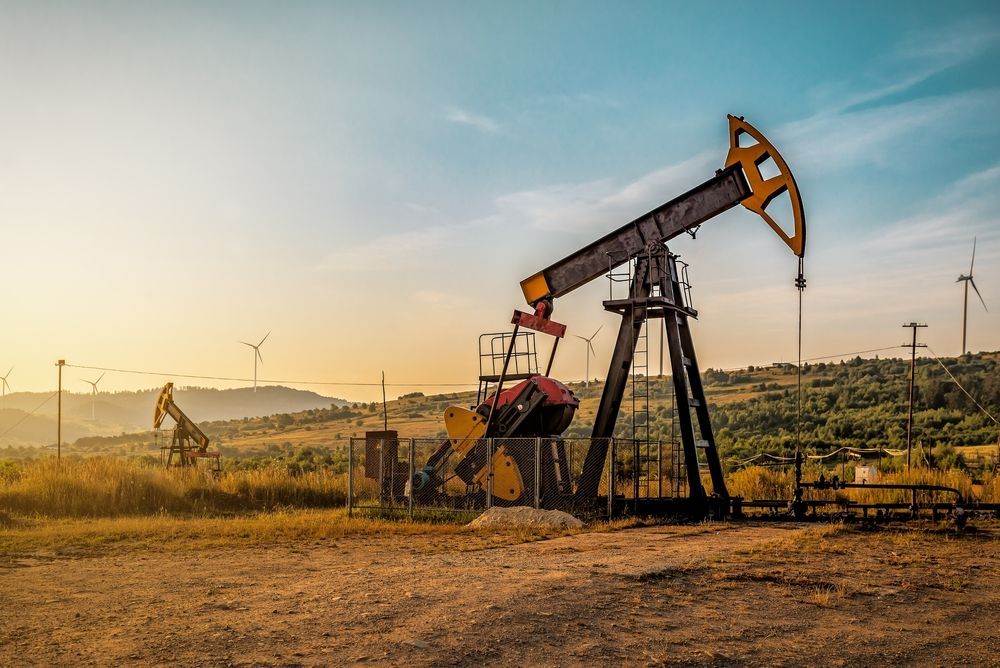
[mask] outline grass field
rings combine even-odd
[[[0,512],[18,516],[40,516],[49,518],[151,516],[162,515],[203,517],[285,510],[336,508],[346,506],[347,474],[324,469],[296,473],[277,465],[255,469],[236,469],[215,473],[200,469],[165,468],[138,460],[110,457],[63,459],[46,458],[0,468]],[[959,489],[965,501],[1000,502],[1000,476],[988,476],[977,485],[969,475],[958,470],[915,469],[911,472],[884,473],[879,482],[907,484],[931,484]],[[749,499],[790,499],[793,491],[793,472],[788,468],[779,469],[753,466],[731,472],[726,483],[731,495]],[[861,502],[907,502],[905,490],[807,490],[807,499],[848,499]],[[814,480],[825,471],[817,467],[806,468],[804,478]],[[954,500],[945,493],[939,493],[940,500]]]
[[[965,502],[973,500],[990,503],[1000,502],[1000,476],[990,475],[977,484],[967,473],[959,470],[945,470],[914,468],[910,472],[902,471],[884,473],[879,479],[878,483],[945,486],[959,490]],[[794,471],[790,468],[771,468],[752,466],[730,473],[726,478],[729,494],[747,499],[788,499],[792,497],[794,486]],[[902,490],[855,489],[835,490],[805,490],[805,499],[841,499],[864,503],[900,503],[909,501],[909,492]],[[822,473],[830,478],[830,472],[814,466],[804,468],[804,480],[816,480]],[[955,496],[941,491],[935,495],[940,501],[955,501]]]
[[[322,508],[343,506],[346,502],[346,474],[322,470],[292,474],[278,466],[251,470],[229,470],[216,475],[201,469],[166,468],[123,458],[105,457],[76,458],[59,461],[52,457],[0,468],[0,510],[18,514],[54,517],[109,517],[129,515],[241,513],[292,508]]]

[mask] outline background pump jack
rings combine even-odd
[[[552,444],[542,462],[530,464],[543,471],[542,480],[557,481],[542,493],[544,506],[581,506],[596,502],[603,470],[643,325],[649,318],[662,319],[668,344],[689,496],[688,512],[693,516],[724,515],[732,511],[701,381],[688,320],[698,314],[686,304],[676,262],[665,243],[739,204],[759,215],[798,257],[800,264],[805,250],[805,217],[798,189],[788,166],[769,140],[741,117],[729,116],[730,147],[724,169],[702,184],[520,282],[525,299],[534,309],[533,313],[514,312],[514,330],[494,392],[472,411],[458,406],[446,409],[445,421],[448,437],[412,482],[414,495],[440,493],[442,463],[454,453],[462,460],[454,467],[457,474],[485,489],[486,461],[481,449],[473,446],[480,439],[506,437],[542,437]],[[551,320],[554,300],[628,263],[633,263],[628,298],[604,301],[604,309],[620,314],[621,323],[583,467],[575,490],[571,490],[559,435],[568,427],[579,402],[563,384],[548,377],[559,340],[565,335],[565,326]],[[545,374],[526,379],[509,389],[502,389],[520,327],[552,335],[555,340]],[[500,445],[493,453],[493,502],[523,503],[528,468]],[[794,220],[793,235],[787,234],[766,211],[770,202],[787,192]],[[701,480],[701,460],[709,470],[713,492],[708,494]],[[766,178],[760,168],[769,161],[777,175]],[[700,439],[694,433],[697,420]]]
[[[169,415],[176,423],[172,435],[171,444],[160,449],[167,451],[166,465],[174,465],[174,456],[177,456],[176,466],[194,466],[199,458],[215,459],[214,469],[219,470],[219,452],[208,452],[209,439],[199,427],[177,406],[172,397],[173,383],[166,383],[159,396],[154,411],[153,429],[160,429],[164,418]]]

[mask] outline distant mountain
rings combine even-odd
[[[351,403],[341,399],[322,396],[314,392],[279,386],[261,386],[255,394],[252,388],[244,388],[221,390],[209,388],[175,388],[174,400],[196,422],[262,417],[279,413],[291,413],[314,409],[344,406]],[[70,442],[83,436],[116,435],[125,432],[148,430],[151,426],[156,398],[160,392],[159,388],[130,392],[99,393],[93,403],[90,395],[63,391],[62,399],[63,421],[63,442]],[[53,394],[20,392],[6,395],[0,407],[0,446],[55,444],[57,401]]]

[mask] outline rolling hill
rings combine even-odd
[[[279,413],[291,413],[346,404],[344,400],[322,396],[314,392],[279,386],[261,386],[256,393],[250,387],[224,390],[193,387],[175,388],[175,401],[195,420],[234,420],[250,417],[256,418]],[[154,405],[160,388],[130,392],[99,393],[93,401],[91,395],[63,391],[62,399],[64,444],[85,437],[114,435],[148,430],[151,424]],[[33,446],[54,444],[56,440],[56,425],[57,403],[54,393],[19,392],[6,395],[0,410],[0,446]]]

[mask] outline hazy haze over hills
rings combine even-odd
[[[194,421],[228,420],[300,411],[346,404],[344,400],[281,386],[262,386],[255,393],[251,387],[223,390],[194,387],[174,389],[174,400]],[[62,400],[63,420],[63,442],[70,442],[83,436],[100,435],[115,435],[124,432],[148,430],[151,426],[155,402],[161,388],[129,392],[99,393],[93,403],[95,419],[91,419],[92,399],[90,394],[63,392]],[[57,403],[55,394],[19,392],[7,395],[0,406],[0,433],[11,430],[0,438],[0,445],[42,445],[55,443]],[[26,417],[34,409],[34,414]]]

